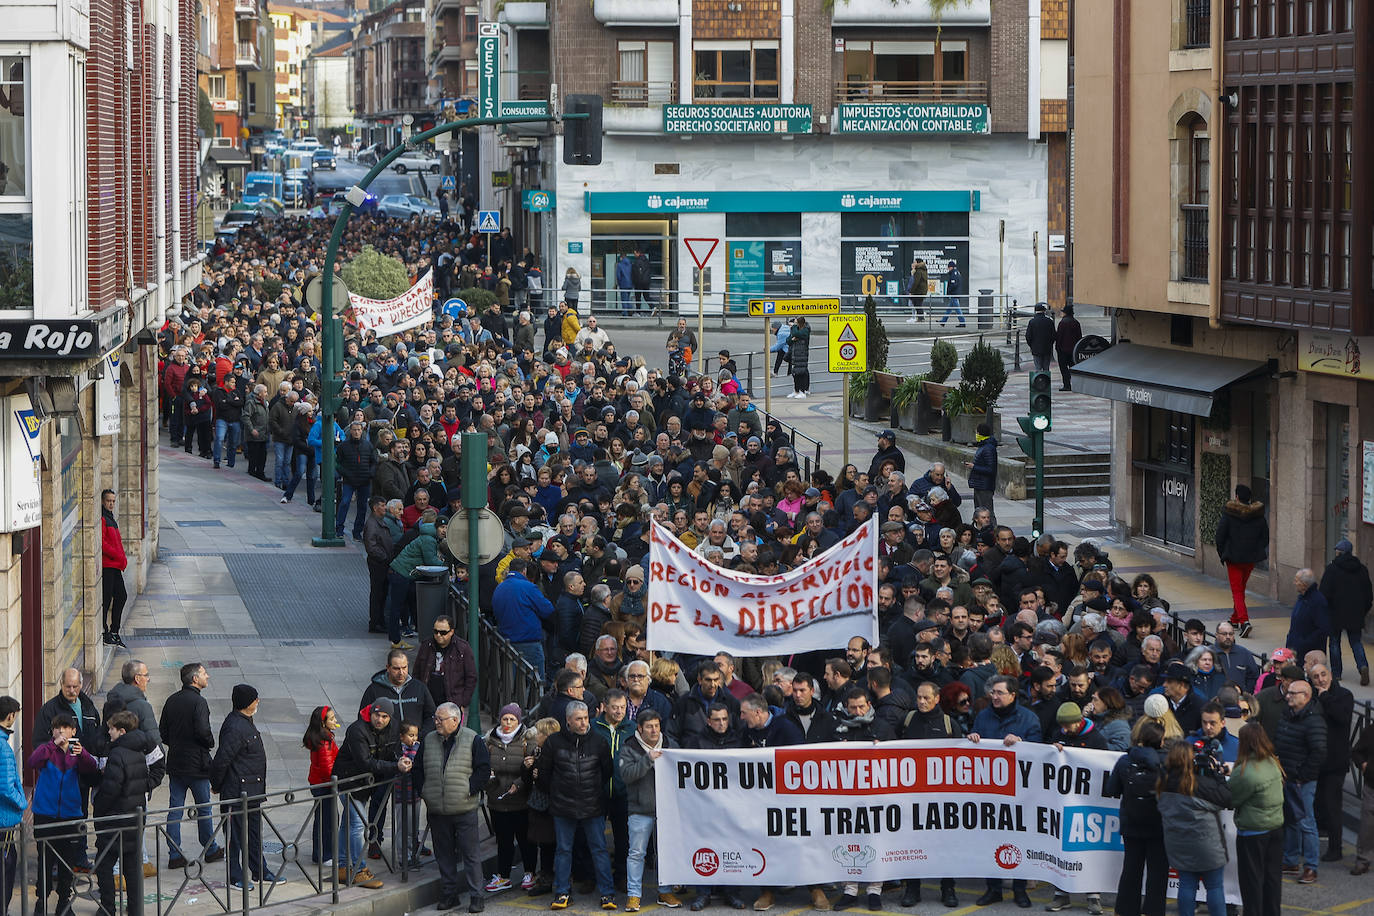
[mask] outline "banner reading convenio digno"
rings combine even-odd
[[[427,271],[415,284],[400,296],[387,300],[376,300],[350,293],[348,298],[356,322],[360,330],[372,330],[380,338],[419,326],[433,319],[434,288],[432,271]]]
[[[736,751],[667,750],[655,764],[660,884],[790,886],[834,882],[874,882],[919,877],[1004,877],[1047,881],[1066,892],[1115,892],[1123,857],[1118,800],[1102,794],[1108,774],[1120,755],[1116,752],[1064,749],[1024,742],[1008,747],[994,742],[927,741],[872,744],[823,744]],[[1233,863],[1228,866],[1228,894],[1238,900]],[[1226,818],[1228,844],[1233,848],[1234,830]],[[709,829],[682,830],[683,825],[709,825]]]
[[[780,576],[745,575],[711,564],[659,524],[652,524],[648,572],[648,607],[647,644],[650,649],[711,656],[722,650],[737,656],[785,655],[813,650],[842,648],[856,635],[877,644],[877,521],[871,520],[829,550]]]

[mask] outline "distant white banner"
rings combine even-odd
[[[745,575],[711,564],[656,522],[652,526],[648,578],[649,621],[646,634],[649,649],[709,655],[723,650],[739,656],[783,655],[814,650],[842,648],[855,635],[877,644],[877,521],[871,520],[823,554],[780,576]]]
[[[356,321],[360,330],[372,330],[380,338],[419,326],[431,320],[434,295],[432,271],[428,271],[409,290],[397,297],[386,300],[376,300],[350,293],[349,300]]]

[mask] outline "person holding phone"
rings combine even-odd
[[[73,865],[84,846],[83,837],[67,822],[85,817],[81,778],[99,773],[97,761],[78,739],[76,721],[71,715],[59,713],[52,720],[50,728],[51,739],[35,748],[27,760],[27,767],[37,773],[32,802],[35,839],[38,845],[38,862],[37,909],[43,910],[52,891],[57,891],[57,912],[64,912],[73,898]],[[56,882],[49,883],[55,865]]]

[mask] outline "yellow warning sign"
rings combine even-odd
[[[829,372],[846,373],[861,372],[867,370],[866,325],[866,315],[841,315],[828,318],[827,338],[828,342],[828,368]]]

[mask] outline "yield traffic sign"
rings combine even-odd
[[[699,270],[704,270],[705,266],[718,244],[719,239],[711,238],[685,238],[683,240],[695,264]]]
[[[866,336],[866,315],[844,315],[831,317],[828,323],[827,333],[828,345],[828,371],[838,373],[861,372],[867,369]]]

